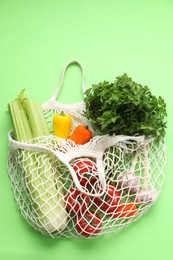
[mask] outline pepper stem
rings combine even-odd
[[[62,116],[66,116],[65,115],[64,111],[61,111],[60,115]]]

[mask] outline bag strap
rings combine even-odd
[[[62,87],[64,81],[65,73],[67,69],[70,65],[76,64],[81,68],[82,74],[82,84],[81,88],[82,88],[83,95],[86,95],[84,94],[86,90],[85,83],[84,69],[81,63],[77,60],[73,60],[69,62],[64,66],[64,67],[61,73],[60,80],[60,82],[57,89],[53,95],[50,100],[52,101],[56,101],[57,98]]]
[[[102,191],[97,193],[91,193],[86,191],[81,185],[73,168],[70,164],[71,157],[62,153],[58,151],[53,150],[50,148],[40,145],[27,143],[15,141],[12,137],[12,130],[10,130],[8,134],[9,142],[9,147],[12,149],[22,149],[31,151],[32,149],[33,151],[46,152],[52,154],[54,154],[57,158],[59,160],[65,165],[66,165],[69,170],[74,182],[76,186],[79,190],[80,191],[85,194],[92,197],[98,197],[102,196],[105,192],[106,188],[106,182],[105,175],[102,163],[102,153],[94,151],[95,152],[89,151],[91,152],[85,152],[82,154],[80,150],[78,152],[79,156],[85,155],[86,153],[86,156],[94,156],[98,154],[96,162],[98,169],[98,175],[100,183],[102,187]]]

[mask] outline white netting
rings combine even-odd
[[[69,237],[78,237],[82,236],[87,237],[97,236],[109,232],[117,231],[123,227],[134,221],[144,214],[156,200],[161,190],[164,181],[165,167],[165,146],[164,142],[156,143],[152,139],[141,142],[129,139],[117,142],[116,144],[106,148],[102,155],[102,163],[106,180],[106,190],[103,196],[98,196],[94,197],[91,195],[102,192],[102,185],[98,174],[97,157],[78,156],[78,154],[88,151],[91,147],[94,152],[107,140],[108,136],[100,137],[94,137],[90,142],[85,145],[76,145],[71,141],[66,141],[51,135],[51,136],[35,138],[29,142],[52,150],[52,152],[46,152],[17,148],[11,145],[9,152],[9,172],[11,183],[15,198],[22,214],[33,227],[42,233],[54,237],[64,236]],[[83,193],[77,189],[69,167],[55,156],[58,151],[66,157],[75,172],[80,184],[90,196]]]
[[[22,143],[14,141],[12,132],[9,133],[9,147],[8,170],[15,199],[22,214],[27,221],[37,230],[46,235],[53,237],[89,237],[98,236],[110,232],[115,232],[141,217],[155,202],[161,190],[164,180],[166,163],[165,148],[165,144],[164,140],[157,142],[153,139],[145,139],[144,137],[136,136],[131,137],[125,136],[97,136],[92,129],[90,124],[84,115],[85,108],[84,103],[69,105],[59,104],[55,100],[63,83],[64,73],[70,62],[64,69],[60,84],[54,96],[42,106],[44,111],[46,120],[50,129],[51,135],[39,137],[29,141],[28,143]],[[93,134],[93,138],[87,143],[83,145],[76,145],[73,141],[58,138],[52,135],[52,119],[54,114],[63,112],[68,114],[73,118],[71,132],[78,124],[88,125]],[[84,90],[84,81],[81,86]]]

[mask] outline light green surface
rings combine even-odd
[[[171,114],[173,110],[172,93],[173,47],[173,0],[148,0],[144,1],[130,0],[91,0],[85,1],[31,0],[27,1],[21,0],[0,0],[0,88],[1,92],[0,99],[0,135],[1,139],[0,160],[0,260],[73,259],[92,260],[108,259],[129,260],[146,259],[169,260],[173,259],[172,241],[173,227],[173,205],[172,201],[173,195],[172,159],[173,154],[172,143],[172,137],[173,119]],[[160,95],[166,100],[168,113],[167,146],[167,171],[165,185],[157,202],[146,215],[136,222],[117,234],[113,233],[97,239],[88,240],[80,239],[68,240],[63,238],[55,240],[45,237],[34,231],[26,222],[20,214],[14,201],[6,168],[8,142],[7,133],[11,126],[11,122],[7,110],[7,103],[13,99],[24,86],[29,96],[41,103],[45,102],[54,92],[58,84],[60,71],[66,62],[75,58],[79,59],[84,66],[86,74],[86,83],[88,87],[105,79],[112,81],[119,75],[126,72],[136,81],[142,84],[147,84],[155,95]],[[80,89],[81,74],[79,69],[75,67],[68,71],[65,83],[59,99],[60,102],[74,103],[82,100]]]

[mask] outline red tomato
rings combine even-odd
[[[121,194],[120,193],[113,185],[109,184],[107,184],[106,189],[106,191],[102,198],[98,197],[95,197],[94,199],[94,203],[98,206],[99,206],[101,210],[105,211],[106,213],[110,213],[114,212],[117,208],[118,202],[119,204]]]
[[[102,224],[101,220],[99,215],[92,211],[86,211],[82,216],[81,214],[77,216],[77,222],[75,226],[76,229],[79,234],[85,237],[89,237],[96,234],[100,232]]]
[[[115,218],[125,218],[134,216],[137,212],[138,211],[135,203],[129,203],[127,204],[123,204],[118,206],[116,210],[112,216]]]
[[[92,160],[85,158],[80,158],[82,159],[78,159],[74,162],[73,167],[74,171],[75,171],[79,181],[81,185],[85,187],[89,185],[93,185],[97,179],[96,176],[97,172],[97,168],[96,164]]]
[[[81,211],[85,211],[87,209],[89,202],[89,196],[86,195],[81,193],[78,189],[71,188],[67,194],[66,194],[65,198],[66,202],[66,206],[67,210],[68,210],[74,213],[78,212],[80,208]]]

